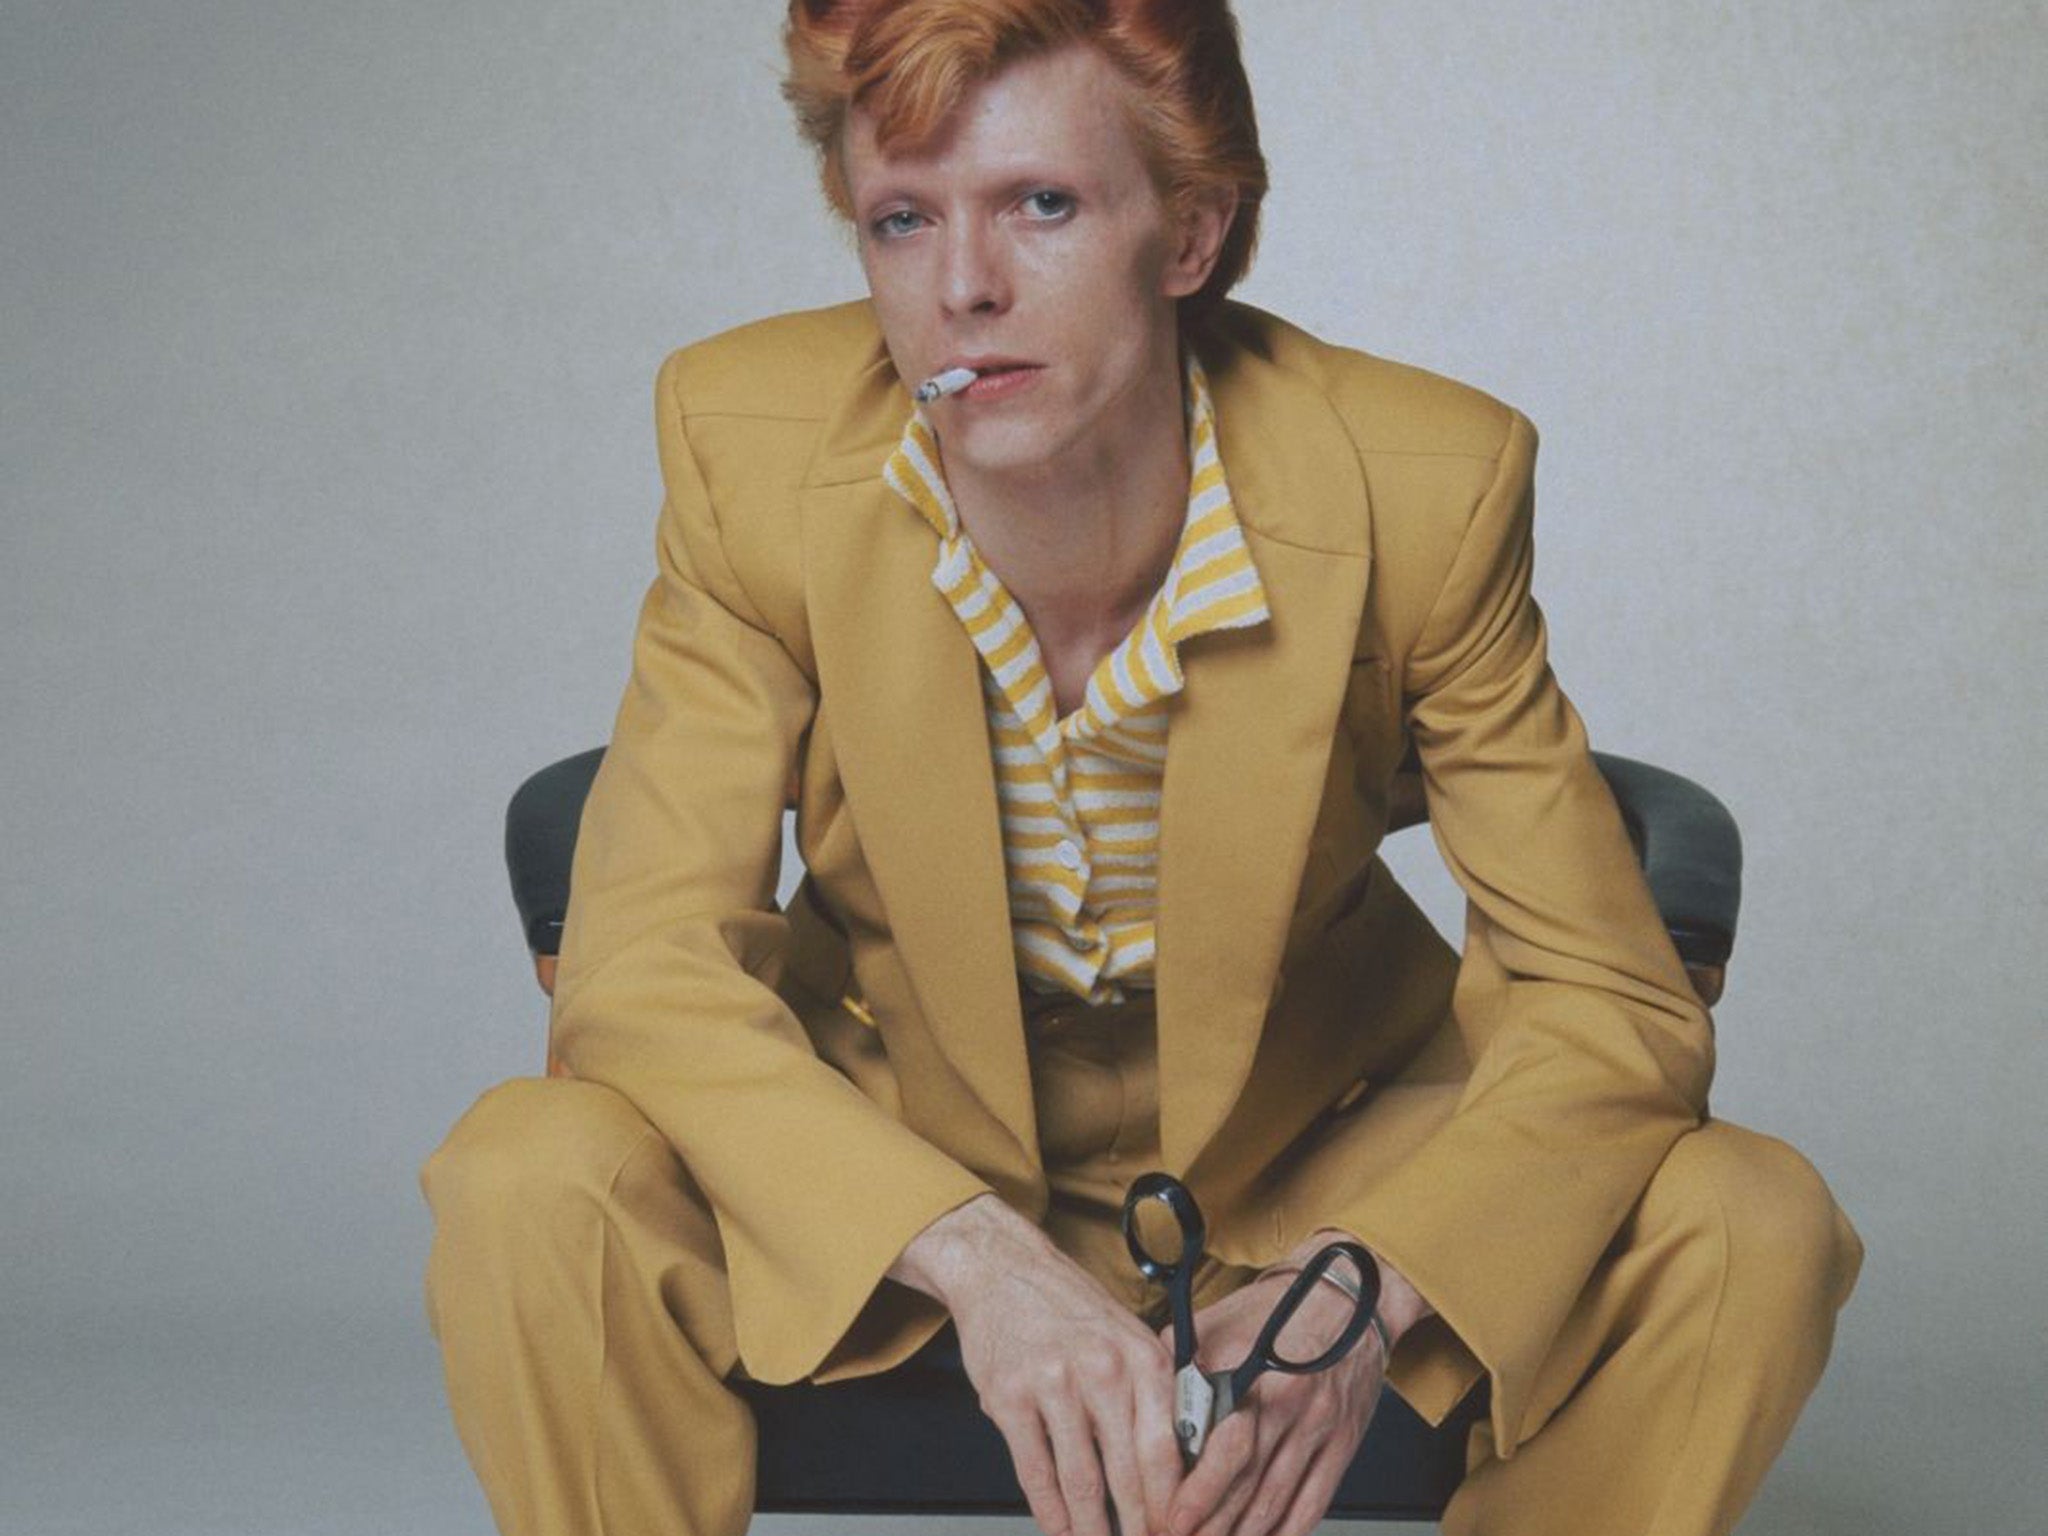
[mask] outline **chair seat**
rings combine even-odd
[[[948,1324],[914,1356],[890,1372],[824,1386],[807,1383],[773,1387],[738,1377],[732,1383],[753,1407],[759,1429],[756,1510],[771,1513],[1028,1515],[1005,1442],[995,1424],[984,1415],[961,1364],[956,1333]],[[1485,1412],[1482,1386],[1438,1429],[1432,1429],[1392,1392],[1383,1392],[1376,1417],[1331,1506],[1330,1518],[1428,1519],[1438,1515],[1464,1475],[1466,1431]]]

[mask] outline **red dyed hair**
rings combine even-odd
[[[783,87],[805,138],[817,150],[826,198],[843,217],[854,215],[838,152],[848,117],[856,104],[873,112],[883,148],[914,145],[929,137],[971,89],[1017,58],[1081,43],[1097,48],[1129,84],[1134,126],[1165,201],[1177,212],[1216,189],[1236,189],[1238,206],[1214,270],[1201,290],[1182,302],[1192,314],[1214,307],[1249,268],[1256,243],[1261,203],[1269,183],[1229,0],[791,0],[784,38],[790,68]]]

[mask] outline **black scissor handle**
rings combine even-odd
[[[1127,1248],[1141,1273],[1166,1285],[1171,1305],[1175,1340],[1175,1369],[1182,1369],[1192,1364],[1196,1350],[1192,1304],[1193,1276],[1206,1244],[1206,1225],[1190,1191],[1177,1179],[1163,1171],[1141,1174],[1128,1188],[1122,1211],[1122,1228]],[[1157,1200],[1171,1211],[1181,1232],[1181,1250],[1173,1260],[1158,1260],[1145,1247],[1137,1218],[1146,1201]]]
[[[1308,1261],[1272,1312],[1243,1364],[1232,1375],[1232,1401],[1242,1402],[1253,1381],[1268,1369],[1285,1374],[1306,1374],[1326,1369],[1347,1354],[1365,1333],[1377,1304],[1380,1286],[1379,1268],[1362,1245],[1345,1240],[1326,1244]],[[1311,1360],[1289,1360],[1278,1352],[1277,1339],[1325,1272],[1340,1257],[1350,1258],[1360,1277],[1360,1295],[1353,1304],[1353,1313],[1335,1341]]]
[[[1206,1225],[1192,1195],[1179,1180],[1161,1171],[1140,1175],[1128,1188],[1123,1207],[1122,1228],[1127,1247],[1139,1270],[1149,1278],[1169,1283],[1181,1271],[1191,1276],[1206,1246]],[[1147,1199],[1164,1203],[1174,1216],[1181,1232],[1181,1251],[1171,1260],[1159,1260],[1148,1251],[1138,1227],[1138,1214]]]

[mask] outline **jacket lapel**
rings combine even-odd
[[[1258,1046],[1321,797],[1371,567],[1366,492],[1354,445],[1319,388],[1243,349],[1205,349],[1225,475],[1273,616],[1267,625],[1194,636],[1181,649],[1184,687],[1173,703],[1162,801],[1156,968],[1163,1164],[1184,1176],[1230,1113]],[[805,582],[821,688],[852,816],[929,1030],[940,1050],[1036,1166],[1039,1152],[1010,925],[996,792],[976,649],[929,575],[936,551],[930,529],[881,482],[880,468],[902,429],[907,405],[879,344],[826,429],[804,493]]]
[[[1036,1122],[1014,960],[994,773],[975,646],[930,577],[937,546],[930,529],[881,479],[880,471],[907,418],[908,405],[879,346],[825,435],[804,494],[805,583],[822,694],[851,814],[927,1026],[942,1054],[1037,1166]]]
[[[1225,476],[1272,614],[1268,625],[1196,636],[1183,646],[1184,687],[1171,718],[1161,813],[1157,963],[1162,1159],[1169,1172],[1185,1177],[1225,1120],[1249,1073],[1269,1007],[1318,809],[1364,606],[1370,563],[1368,500],[1354,445],[1321,390],[1246,350],[1206,350]]]

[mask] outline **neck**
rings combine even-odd
[[[1040,634],[1119,639],[1142,612],[1171,565],[1186,515],[1190,471],[1181,372],[1177,354],[1169,354],[1166,367],[1148,371],[1145,383],[1104,416],[1112,425],[1055,463],[1001,476],[976,476],[970,469],[947,480],[962,522],[980,554]]]

